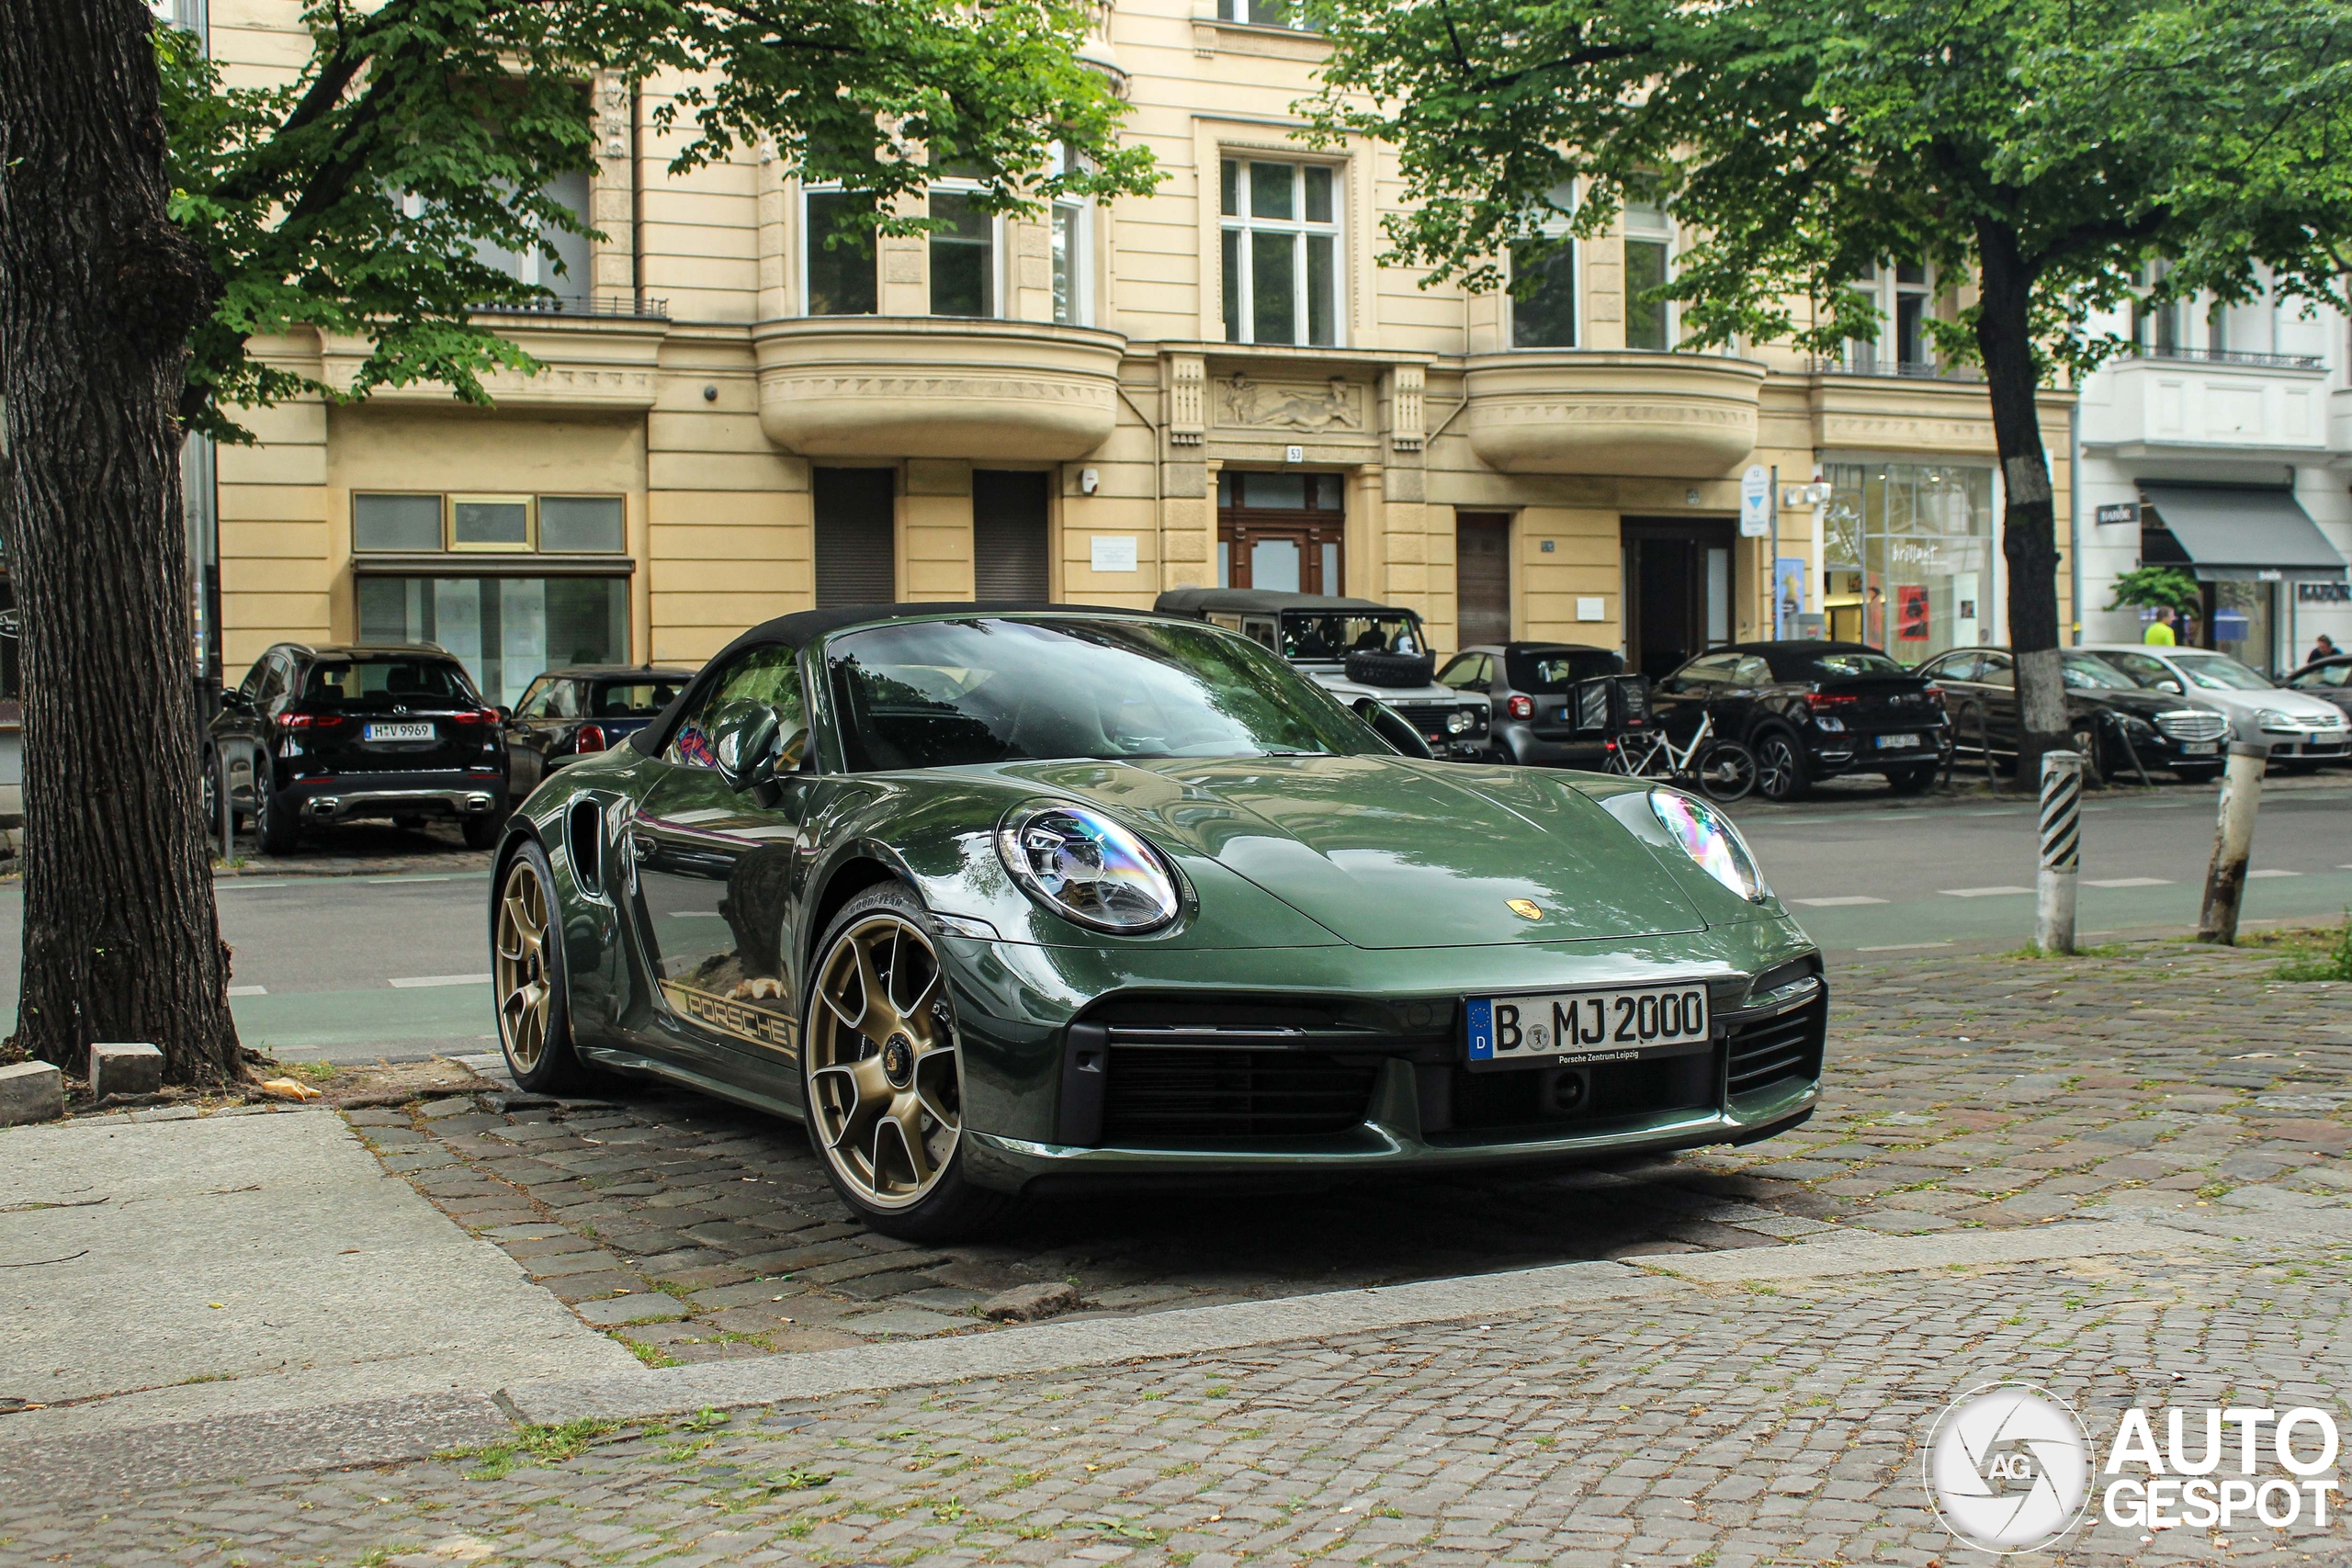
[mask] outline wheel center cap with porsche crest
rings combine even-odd
[[[893,1034],[884,1045],[881,1054],[881,1063],[887,1077],[895,1088],[905,1089],[911,1080],[915,1052],[912,1042],[904,1034]]]

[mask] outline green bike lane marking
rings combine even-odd
[[[496,1024],[489,985],[456,987],[271,992],[266,995],[231,998],[241,1040],[246,1044],[284,1054],[318,1046],[422,1040],[476,1039],[494,1035]]]

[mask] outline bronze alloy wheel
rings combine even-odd
[[[528,857],[518,855],[510,868],[500,902],[494,944],[494,980],[502,1043],[511,1065],[518,1074],[534,1071],[547,1053],[554,992],[545,952],[548,931],[548,894],[538,871]]]
[[[811,1118],[836,1174],[865,1201],[883,1210],[916,1205],[937,1185],[956,1152],[961,1130],[961,1062],[937,955],[921,930],[901,915],[879,910],[839,933],[820,967],[807,1043]]]

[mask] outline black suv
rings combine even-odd
[[[1652,712],[1678,743],[1688,739],[1705,714],[1716,736],[1746,743],[1757,758],[1757,793],[1778,802],[1800,798],[1815,781],[1849,773],[1880,773],[1897,794],[1916,793],[1930,786],[1952,743],[1942,693],[1933,683],[1875,649],[1854,643],[1796,640],[1727,645],[1693,658],[1651,689]]]
[[[231,801],[241,816],[250,816],[264,853],[290,851],[301,826],[371,817],[410,825],[437,815],[460,820],[469,847],[489,848],[506,815],[508,770],[498,710],[485,704],[461,663],[440,648],[429,646],[316,647],[288,642],[269,649],[223,702],[208,731],[204,787],[210,821],[224,763]]]

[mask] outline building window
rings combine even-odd
[[[929,194],[929,216],[948,225],[929,233],[930,307],[933,315],[976,318],[998,316],[997,222],[993,215],[979,209],[971,192],[934,188]]]
[[[1512,250],[1513,284],[1510,305],[1514,348],[1564,348],[1577,346],[1576,242],[1566,238],[1575,206],[1574,186],[1563,185],[1546,194],[1553,213],[1544,223],[1544,235],[1560,242],[1558,248],[1541,254],[1536,245],[1523,242]]]
[[[1316,30],[1314,6],[1304,0],[1218,0],[1218,16],[1221,20],[1298,30]]]
[[[1221,173],[1223,297],[1227,340],[1231,342],[1332,345],[1338,342],[1340,198],[1337,171],[1329,165],[1224,159]]]
[[[365,576],[357,583],[358,634],[362,643],[435,643],[458,659],[491,702],[510,707],[539,675],[550,668],[577,664],[629,663],[628,580],[621,577],[469,577]]]
[[[1865,642],[1910,665],[1949,649],[1996,640],[1992,472],[1989,468],[1921,464],[1832,462],[1822,470],[1832,487],[1823,558],[1826,580],[1823,600],[1831,638]]]
[[[1064,324],[1088,324],[1092,320],[1089,288],[1091,267],[1091,204],[1076,197],[1060,197],[1051,203],[1049,237],[1053,321]],[[1069,155],[1066,146],[1057,145],[1054,164],[1055,174],[1070,172]]]
[[[1879,326],[1875,341],[1849,340],[1845,367],[1860,374],[1887,374],[1930,377],[1940,374],[1927,324],[1934,316],[1934,270],[1917,263],[1871,266],[1850,286],[1865,297]]]
[[[839,226],[842,214],[852,209],[852,197],[838,189],[807,190],[803,199],[803,276],[806,313],[812,316],[876,313],[878,304],[877,259],[870,230],[862,246],[856,234],[842,231]]]
[[[356,554],[477,552],[626,553],[626,499],[616,495],[489,495],[356,491],[353,496],[353,547]]]
[[[1646,292],[1666,286],[1671,276],[1672,221],[1660,198],[1654,195],[1629,191],[1623,210],[1626,340],[1628,348],[1662,351],[1673,347],[1672,308],[1668,301],[1643,298]]]
[[[583,234],[546,225],[540,231],[540,243],[516,252],[485,243],[476,244],[476,257],[484,265],[521,282],[555,291],[562,300],[587,300],[593,286],[590,240]],[[542,186],[542,193],[584,221],[591,209],[591,175],[585,169],[556,175]]]

